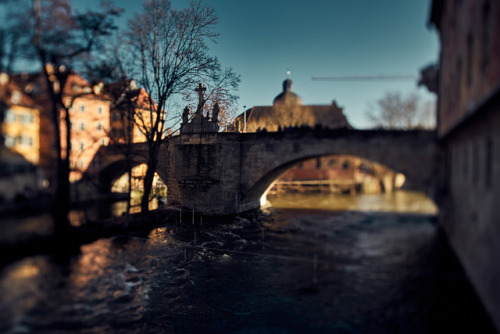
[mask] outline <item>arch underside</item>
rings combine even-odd
[[[276,180],[287,171],[295,166],[301,162],[324,157],[340,157],[359,158],[364,160],[370,163],[375,164],[383,168],[388,172],[392,172],[394,175],[401,172],[388,167],[378,162],[357,156],[353,155],[327,154],[325,155],[317,155],[309,156],[291,161],[271,170],[259,179],[255,184],[245,195],[251,198],[259,198],[268,191]],[[375,174],[375,177],[382,178],[382,176]]]
[[[309,159],[327,156],[355,156],[378,164],[395,172],[405,175],[406,181],[403,188],[421,191],[434,198],[433,181],[435,177],[436,159],[436,151],[434,138],[432,134],[411,133],[385,133],[378,137],[376,132],[368,132],[368,137],[365,132],[360,131],[351,136],[340,138],[299,138],[286,141],[278,140],[273,144],[272,140],[266,139],[266,145],[267,151],[273,154],[262,154],[258,159],[249,154],[244,162],[246,175],[243,179],[242,189],[242,197],[248,201],[257,201],[280,175],[295,164]]]
[[[100,192],[107,193],[111,192],[112,187],[115,182],[123,175],[128,172],[129,168],[133,168],[147,162],[144,160],[134,160],[130,166],[124,158],[123,160],[119,160],[107,166],[106,168],[102,169],[98,175],[98,177],[100,188]]]

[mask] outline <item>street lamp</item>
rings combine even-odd
[[[247,131],[247,127],[246,122],[247,124],[246,119],[246,106],[244,106],[244,133],[248,132]]]

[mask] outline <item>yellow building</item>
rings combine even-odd
[[[0,100],[3,105],[4,117],[1,127],[1,131],[4,139],[4,145],[9,149],[22,155],[26,160],[35,165],[38,165],[40,157],[40,141],[39,134],[40,124],[39,111],[33,100],[23,92],[14,82],[10,81],[8,76],[2,73],[0,76]]]
[[[95,154],[101,145],[109,144],[110,112],[110,97],[102,92],[102,85],[93,85],[76,73],[70,72],[63,89],[63,101],[70,110],[71,131],[70,176],[70,181],[74,182],[79,180],[92,163]],[[21,74],[14,76],[16,83],[21,88],[25,95],[33,99],[40,106],[39,127],[39,165],[51,180],[56,179],[57,165],[57,153],[55,144],[56,138],[50,99],[47,93],[45,79],[42,72],[30,74]],[[62,151],[63,158],[65,153],[67,132],[64,119],[65,111],[61,110],[60,130]],[[53,70],[49,66],[48,71]]]

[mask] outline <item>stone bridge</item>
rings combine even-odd
[[[159,159],[158,173],[168,187],[168,200],[170,204],[204,214],[232,214],[260,207],[262,198],[275,179],[294,164],[307,159],[328,155],[353,155],[379,163],[407,176],[403,188],[422,191],[434,199],[437,189],[439,148],[436,143],[434,132],[428,131],[337,130],[316,131],[312,129],[306,129],[289,132],[231,133],[217,133],[183,134],[169,139],[163,146]],[[99,175],[99,181],[104,188],[111,189],[111,182],[127,171],[123,156],[108,154],[108,162]],[[135,144],[134,149],[136,153],[134,163],[145,162],[146,144]]]

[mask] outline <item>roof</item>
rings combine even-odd
[[[0,79],[0,100],[8,105],[19,105],[29,107],[34,107],[37,105],[32,98],[26,94],[24,92],[18,84],[9,78],[9,77]],[[6,80],[7,82],[3,81]]]
[[[42,71],[32,73],[24,73],[11,75],[11,78],[22,90],[26,94],[35,100],[44,100],[48,98],[46,91],[46,81]],[[111,99],[109,95],[100,91],[99,90],[100,85],[94,85],[90,83],[78,73],[71,71],[64,86],[63,91],[64,95],[76,97],[80,96],[93,95],[93,98],[108,100]]]
[[[342,108],[339,108],[335,102],[330,105],[284,105],[262,106],[257,106],[249,109],[244,113],[238,116],[236,120],[240,122],[240,129],[244,122],[244,117],[246,113],[247,132],[254,132],[259,130],[276,131],[280,128],[306,126],[313,127],[320,126],[332,129],[339,128],[352,128],[343,112]]]
[[[127,100],[133,102],[137,108],[145,109],[149,109],[150,103],[150,99],[148,94],[144,88],[138,88],[134,80],[123,80],[104,85],[104,92],[108,94],[112,97],[114,106],[113,107],[118,109],[127,107],[126,103]],[[152,101],[154,106],[156,106],[156,102]]]
[[[283,91],[274,100],[272,106],[256,106],[239,115],[228,129],[232,129],[236,130],[236,123],[240,122],[237,130],[241,130],[246,123],[246,132],[254,132],[260,130],[275,131],[290,127],[299,127],[303,126],[314,127],[320,126],[332,129],[339,128],[352,128],[347,119],[343,113],[343,109],[337,105],[335,101],[330,105],[302,105],[302,101],[298,95],[292,92],[292,80],[286,79],[283,83]]]

